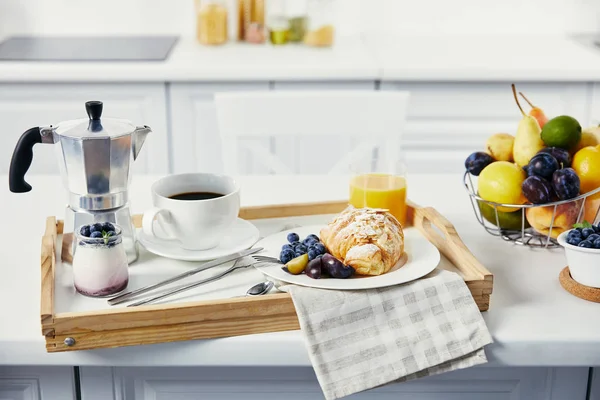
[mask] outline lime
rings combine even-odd
[[[582,129],[578,121],[572,117],[568,116],[559,116],[552,119],[545,124],[541,132],[541,138],[547,147],[559,147],[568,150],[575,147],[580,142],[582,135]]]
[[[522,226],[521,219],[522,221],[522,212],[512,212],[508,213],[506,212],[498,211],[498,221],[496,218],[495,211],[493,207],[481,201],[478,201],[482,217],[495,226],[505,230],[521,230]],[[525,223],[524,227],[525,229],[531,226],[525,218]]]

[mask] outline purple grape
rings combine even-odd
[[[354,268],[350,266],[346,266],[340,261],[336,258],[329,254],[326,254],[321,257],[321,263],[322,269],[326,271],[331,277],[335,278],[344,279],[349,277],[355,272]]]
[[[475,152],[468,156],[465,162],[465,167],[467,171],[473,175],[478,176],[485,167],[490,164],[494,161],[492,157],[488,154],[483,152]]]
[[[560,168],[567,168],[571,167],[571,161],[572,163],[571,157],[568,151],[564,149],[556,147],[550,147],[542,149],[538,153],[538,154],[542,153],[546,153],[552,155],[557,161]]]
[[[538,176],[547,179],[551,179],[555,171],[559,169],[559,164],[555,157],[549,154],[545,153],[540,153],[532,157],[528,165],[528,169],[527,170],[528,176]]]
[[[305,268],[305,274],[309,277],[315,279],[319,279],[321,278],[322,270],[322,258],[323,257],[319,256],[308,263]]]
[[[563,168],[565,169],[560,169],[554,172],[552,180],[552,185],[558,197],[562,200],[566,200],[574,198],[578,196],[580,191],[580,180],[575,171],[571,168]]]
[[[544,204],[550,202],[552,197],[552,193],[553,189],[550,183],[544,179],[538,176],[530,176],[526,178],[522,185],[522,191],[525,196],[531,203],[536,204]]]

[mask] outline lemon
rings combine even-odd
[[[580,180],[580,188],[581,193],[586,193],[594,190],[600,187],[600,146],[592,147],[594,146],[589,146],[580,150],[573,156],[572,167],[577,174]],[[593,198],[600,198],[600,193],[593,196]]]
[[[525,203],[526,199],[522,192],[521,186],[526,177],[525,172],[518,165],[505,161],[499,161],[490,164],[484,169],[479,176],[478,183],[478,190],[481,197],[485,200],[497,203],[520,205]],[[516,212],[519,208],[498,206],[498,211],[507,212]]]

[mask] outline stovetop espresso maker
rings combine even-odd
[[[23,133],[17,144],[12,157],[9,173],[9,187],[12,192],[19,193],[31,191],[31,187],[25,180],[25,175],[32,162],[33,156],[33,146],[37,143],[54,144],[64,185],[69,194],[63,233],[63,239],[82,225],[98,222],[111,222],[122,226],[123,243],[130,263],[137,259],[138,253],[135,238],[135,231],[132,224],[129,204],[128,187],[131,177],[130,171],[132,162],[136,160],[147,136],[152,130],[147,126],[137,127],[127,120],[108,118],[102,118],[103,103],[99,101],[88,101],[85,106],[89,119],[81,119],[62,122],[54,126],[32,128]],[[70,247],[62,246],[63,251],[68,250],[74,255],[76,240],[70,240]]]

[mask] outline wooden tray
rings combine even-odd
[[[92,311],[55,313],[55,283],[57,235],[62,234],[63,222],[50,216],[46,222],[46,232],[42,239],[41,260],[41,325],[48,352],[55,352],[137,345],[243,335],[299,329],[297,317],[290,295],[285,293],[256,297],[229,298],[218,300],[142,306],[133,308],[110,308]],[[451,270],[463,277],[481,311],[488,311],[493,285],[493,276],[472,254],[461,240],[452,224],[434,209],[409,204],[407,224],[415,226],[436,246],[449,262],[441,263],[445,269]],[[280,205],[241,208],[240,218],[251,220],[311,215],[334,214],[342,211],[347,205],[346,200],[325,203]],[[141,216],[133,216],[134,225],[140,226]],[[254,322],[260,318],[260,325]]]

